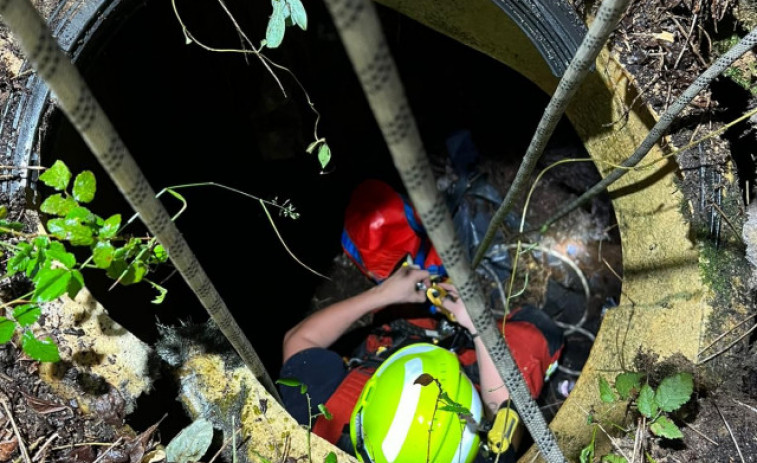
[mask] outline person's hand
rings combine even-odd
[[[424,289],[418,289],[418,283],[422,283],[426,287],[430,286],[429,276],[429,272],[425,270],[414,269],[410,267],[401,267],[375,289],[383,294],[382,295],[387,305],[402,303],[423,303],[426,299],[426,293]]]
[[[458,324],[465,328],[472,334],[476,333],[475,329],[465,306],[456,289],[453,285],[446,283],[439,283],[439,286],[447,290],[449,294],[455,298],[454,302],[449,298],[445,298],[442,306],[452,312],[456,319]]]

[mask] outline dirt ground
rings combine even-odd
[[[83,413],[76,403],[61,400],[36,375],[38,366],[11,345],[0,346],[0,461],[117,462],[159,461],[160,455],[152,452],[162,440],[154,427],[133,431],[123,426],[125,418],[117,391],[107,387],[102,393],[102,407],[95,416]],[[743,26],[733,19],[735,1],[723,0],[708,2],[690,0],[641,0],[634,3],[613,39],[614,49],[643,92],[637,104],[648,104],[660,115],[678,94],[722,52],[717,46]],[[685,436],[680,444],[648,436],[643,439],[643,447],[656,462],[713,461],[757,461],[757,344],[754,334],[697,371],[696,404],[677,418]],[[681,169],[680,186],[692,206],[689,214],[706,248],[723,255],[738,241],[731,227],[739,229],[745,218],[744,206],[745,190],[753,197],[754,166],[746,147],[755,148],[755,128],[742,125],[706,142],[703,149],[690,149],[677,157]],[[593,295],[585,328],[595,333],[608,300],[619,291],[619,277],[608,271],[598,254],[620,269],[620,250],[617,238],[612,238],[611,215],[600,200],[591,210],[580,211],[546,237],[550,244],[565,251],[578,247],[582,270],[590,281]],[[731,80],[721,79],[716,86],[697,97],[670,138],[675,146],[682,146],[729,122],[756,101],[748,89]],[[569,269],[547,263],[547,256],[530,256],[525,262],[532,279],[524,299],[539,306],[546,302],[549,281],[562,282],[563,288],[576,288]],[[332,271],[335,281],[352,281],[353,285],[326,285],[318,289],[313,300],[314,310],[370,286],[343,257],[337,260]],[[16,91],[21,57],[4,28],[0,26],[0,108],[11,92]],[[580,174],[566,178],[550,178],[541,189],[542,206],[530,212],[535,223],[554,204],[581,189]],[[564,366],[579,371],[591,345],[580,335],[568,342],[575,349]],[[483,163],[483,167],[496,185],[508,185],[513,168]],[[25,283],[18,278],[0,280],[3,300],[25,292]],[[550,388],[541,399],[546,416],[554,413],[561,401],[557,388]],[[744,286],[732,288],[754,313],[754,289]],[[12,219],[26,218],[18,204],[3,197],[3,204],[17,204],[11,210]],[[627,451],[633,448],[634,439],[620,435],[618,447]],[[752,53],[738,65],[748,74],[755,60]],[[553,380],[553,384],[569,384],[571,375],[562,371]],[[593,7],[576,1],[578,11],[585,13]]]

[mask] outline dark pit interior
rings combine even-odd
[[[334,157],[324,173],[315,158],[304,151],[312,140],[314,117],[301,90],[285,72],[277,72],[289,97],[285,97],[255,56],[207,51],[186,41],[169,2],[125,3],[110,25],[93,36],[79,57],[79,66],[155,190],[168,186],[198,182],[218,182],[265,199],[291,200],[301,215],[297,221],[276,217],[276,224],[290,249],[310,267],[327,274],[341,252],[340,239],[344,210],[353,188],[365,178],[380,178],[401,189],[387,150],[323,4],[308,2],[309,31],[288,28],[282,48],[266,52],[270,58],[294,71],[322,115],[318,133],[328,139]],[[484,160],[515,170],[549,97],[506,66],[390,10],[377,6],[427,149],[438,165],[443,165],[446,138],[455,130],[468,128]],[[279,243],[257,201],[217,188],[204,187],[181,190],[190,205],[177,224],[273,376],[279,372],[281,336],[312,308],[311,298],[324,281],[296,264]],[[154,321],[175,325],[179,320],[204,321],[208,316],[178,275],[165,268],[150,277],[170,290],[163,305],[150,305],[155,291],[147,285],[110,288],[111,282],[97,272],[84,273],[89,288],[116,320],[149,344],[158,336]],[[47,166],[60,157],[76,172],[91,168],[98,178],[99,190],[91,209],[103,216],[119,212],[128,218],[130,209],[67,121],[56,111],[48,119],[43,142],[42,163]],[[187,26],[198,40],[219,48],[239,48],[241,39],[217,3],[181,1],[176,5]],[[226,3],[245,32],[257,44],[264,34],[270,3],[231,1]],[[562,121],[551,142],[552,155],[585,157],[582,144],[567,121]],[[152,425],[165,411],[165,400],[160,411],[141,406],[136,419]],[[606,250],[613,242],[617,249],[615,262],[620,263],[618,230],[609,225]],[[597,329],[603,296],[593,309],[592,332]],[[167,197],[163,202],[173,213],[180,208],[178,201]],[[619,283],[607,279],[608,293],[619,295]],[[584,360],[591,343],[580,346]],[[130,233],[145,233],[135,225]]]

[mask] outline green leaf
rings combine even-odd
[[[579,458],[580,463],[593,463],[594,457],[595,447],[594,438],[590,443],[582,449],[580,453]]]
[[[32,253],[34,248],[31,244],[24,242],[19,242],[15,254],[7,261],[7,276],[11,276],[21,271],[25,271],[31,259]]]
[[[16,324],[14,321],[1,316],[0,317],[0,344],[3,344],[11,340],[13,335],[15,331]]]
[[[625,457],[613,454],[608,454],[604,456],[603,456],[601,460],[602,463],[627,463],[627,461]]]
[[[156,263],[163,263],[167,261],[169,256],[167,250],[162,245],[158,244],[153,248],[151,262]]]
[[[53,214],[59,216],[65,216],[72,209],[78,206],[78,203],[72,197],[63,197],[59,192],[48,197],[40,206],[40,211],[49,214]]]
[[[291,17],[294,23],[298,26],[303,30],[307,30],[307,15],[304,6],[300,0],[287,0],[291,13]]]
[[[300,387],[302,384],[302,382],[294,378],[281,378],[275,381],[277,382],[275,383],[290,387]]]
[[[72,245],[78,246],[91,245],[95,241],[93,237],[94,231],[94,227],[97,221],[97,216],[88,209],[84,207],[75,207],[67,213],[64,219],[52,219],[47,222],[48,231],[57,238],[70,241]]]
[[[318,404],[318,408],[319,410],[323,415],[326,420],[330,420],[334,417],[333,416],[324,404]]]
[[[1,219],[0,220],[0,227],[4,228],[5,229],[16,231],[21,231],[23,230],[25,225],[22,223],[13,221],[9,221]],[[0,231],[0,233],[6,233],[1,231]]]
[[[330,161],[331,157],[331,152],[329,147],[327,143],[323,143],[318,151],[317,157],[322,169],[326,167]]]
[[[640,383],[643,376],[643,374],[635,372],[629,372],[625,373],[622,373],[617,376],[615,382],[615,387],[621,399],[625,400],[627,399],[639,391],[641,387]]]
[[[61,268],[41,268],[33,280],[36,285],[31,300],[35,302],[48,302],[56,299],[66,292],[72,276],[69,270]]]
[[[252,452],[261,460],[261,463],[273,463],[272,461],[266,458],[261,454],[255,450],[253,448]]]
[[[103,269],[107,269],[111,264],[115,256],[115,247],[108,241],[99,241],[95,246],[92,253],[94,262],[97,267]]]
[[[25,353],[34,359],[43,362],[58,362],[60,359],[58,348],[57,346],[50,337],[46,337],[45,340],[40,340],[36,339],[31,331],[26,330],[22,337],[22,348]]]
[[[657,390],[655,396],[655,401],[661,410],[667,412],[671,412],[678,409],[690,399],[693,391],[693,382],[691,374],[687,373],[678,373],[663,379]]]
[[[300,386],[300,394],[304,395],[307,393],[308,389],[308,388],[307,384],[303,383]]]
[[[647,463],[657,463],[657,462],[646,450],[645,453],[645,457],[647,461]]]
[[[75,199],[82,203],[90,203],[94,198],[96,190],[96,180],[94,174],[90,171],[86,170],[78,174],[75,179],[72,192]]]
[[[5,205],[0,205],[0,220],[4,219],[7,217],[8,211],[7,206]]]
[[[683,438],[683,434],[673,421],[665,416],[659,416],[650,426],[650,431],[657,436],[669,439],[678,439]]]
[[[118,281],[125,286],[140,282],[149,270],[146,264],[140,261],[133,261],[127,264],[125,260],[117,257],[119,249],[116,252],[116,257],[106,271],[107,275],[111,278]]]
[[[73,300],[79,292],[84,286],[84,282],[83,275],[77,270],[72,270],[71,273],[71,280],[70,280],[66,290],[68,295]]]
[[[41,174],[39,178],[44,184],[53,188],[58,191],[62,191],[67,188],[71,178],[71,173],[63,161],[57,160],[53,165],[42,174]]]
[[[458,404],[449,404],[439,407],[439,411],[445,411],[453,413],[465,415],[469,415],[470,411],[465,407]]]
[[[116,236],[120,226],[121,222],[121,214],[116,214],[106,219],[102,227],[98,232],[98,236],[105,239],[110,239]]]
[[[284,0],[273,0],[273,13],[269,20],[266,31],[266,46],[271,49],[276,48],[282,43],[286,26],[285,21],[286,17],[285,15]]]
[[[329,452],[324,461],[324,463],[337,463],[337,457],[335,453],[333,452]]]
[[[213,426],[207,419],[198,419],[181,431],[169,443],[165,448],[166,456],[166,461],[170,463],[184,463],[200,461],[209,448],[212,441],[213,433]]]
[[[145,280],[155,289],[158,291],[158,295],[150,302],[153,304],[162,304],[166,296],[168,290],[160,285],[149,280]]]
[[[597,430],[596,424],[593,428],[592,437],[590,443],[581,450],[579,458],[580,463],[593,463],[594,458],[596,434]]]
[[[608,403],[612,403],[616,400],[616,396],[607,380],[601,376],[598,378],[599,382],[600,398],[602,402]]]
[[[77,206],[68,212],[65,217],[68,220],[75,220],[79,223],[86,225],[91,225],[95,224],[97,216],[91,212],[88,208],[81,206]]]
[[[637,406],[640,413],[648,418],[652,418],[658,411],[658,407],[655,401],[655,392],[648,384],[644,384],[641,388],[637,402]]]
[[[49,259],[55,260],[59,262],[69,269],[73,268],[76,264],[76,260],[75,255],[71,253],[66,251],[65,246],[61,243],[56,241],[52,241],[46,251],[46,258]]]
[[[143,262],[139,261],[134,261],[130,264],[125,276],[121,280],[121,284],[128,285],[140,282],[147,273],[148,269],[147,265]]]
[[[13,312],[13,317],[16,321],[21,327],[27,327],[31,325],[37,321],[41,315],[41,310],[38,306],[31,304],[25,304],[15,308]]]

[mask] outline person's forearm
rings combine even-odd
[[[303,350],[313,347],[328,347],[332,344],[356,321],[368,313],[392,303],[392,301],[387,301],[381,291],[381,287],[377,286],[356,296],[334,304],[314,313],[289,330],[284,336],[283,347],[283,358],[284,362],[293,355]]]
[[[478,335],[474,340],[475,347],[479,369],[480,383],[482,401],[492,415],[496,413],[502,403],[506,401],[509,397],[509,392],[505,386],[504,382],[500,376],[492,359],[485,347],[481,339]]]

